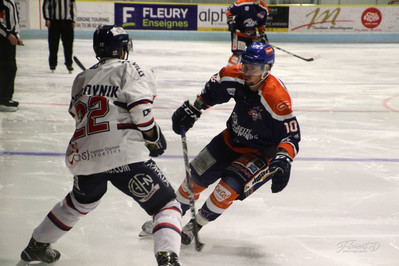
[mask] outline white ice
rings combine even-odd
[[[287,188],[278,194],[271,194],[269,183],[265,185],[248,199],[234,203],[218,220],[205,226],[200,232],[200,237],[205,246],[202,252],[196,252],[193,246],[182,246],[180,260],[184,266],[222,265],[399,265],[399,44],[306,44],[278,43],[282,48],[306,57],[316,57],[314,62],[306,62],[278,50],[272,73],[283,81],[290,91],[302,134],[299,154],[293,164],[291,178]],[[17,47],[18,70],[14,99],[20,101],[20,109],[14,113],[0,113],[0,265],[15,265],[32,232],[57,201],[61,200],[72,187],[72,177],[65,166],[63,154],[74,129],[74,121],[67,111],[71,84],[79,70],[76,64],[74,74],[68,74],[63,62],[62,45],[59,54],[59,64],[55,74],[50,73],[47,62],[48,52],[46,40],[26,40],[24,47]],[[131,59],[154,68],[159,84],[155,107],[156,119],[162,128],[169,145],[165,156],[155,159],[176,189],[184,177],[184,171],[180,139],[171,129],[171,114],[186,99],[193,100],[209,77],[226,64],[230,53],[230,44],[222,42],[135,41]],[[53,245],[63,254],[57,265],[155,265],[152,238],[142,239],[138,237],[142,223],[149,219],[146,213],[132,200],[110,185],[108,191],[97,209],[85,217],[65,236]],[[207,111],[188,133],[189,154],[192,159],[223,127],[234,103],[217,106]],[[88,67],[96,62],[90,40],[78,40],[74,44],[74,54]],[[195,205],[199,208],[213,189],[209,187]],[[184,218],[184,225],[190,218],[189,212]]]

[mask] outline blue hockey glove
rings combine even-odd
[[[163,134],[162,133],[160,127],[157,125],[155,125],[156,134],[156,138],[155,140],[151,140],[145,139],[145,146],[149,149],[150,153],[149,155],[152,157],[158,157],[158,156],[163,154],[167,147],[167,144]]]
[[[232,19],[231,19],[227,21],[228,27],[228,31],[233,32],[235,32],[237,27],[236,26],[236,22]]]
[[[173,130],[175,133],[180,135],[181,127],[182,127],[187,131],[193,126],[196,120],[198,120],[201,115],[201,111],[189,103],[189,101],[185,101],[181,107],[180,107],[173,113],[172,118],[172,126]]]
[[[273,175],[272,180],[272,185],[271,187],[272,193],[277,193],[281,191],[287,186],[290,176],[290,174],[292,158],[285,153],[277,153],[275,157],[271,160],[269,167],[269,171],[271,172],[279,168],[282,170]]]

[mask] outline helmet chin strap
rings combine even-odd
[[[269,71],[268,71],[264,73],[263,73],[261,78],[256,84],[248,85],[250,88],[254,88],[260,85],[265,81],[269,74]]]

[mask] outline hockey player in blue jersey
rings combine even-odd
[[[194,236],[193,232],[194,224],[200,229],[208,223],[216,219],[237,199],[243,200],[271,178],[271,189],[273,193],[279,192],[285,188],[290,178],[291,164],[299,149],[300,135],[300,128],[292,109],[291,98],[284,84],[270,72],[275,60],[275,54],[272,46],[259,42],[253,42],[243,53],[238,65],[224,67],[206,83],[204,89],[196,98],[193,105],[187,101],[173,113],[172,119],[174,132],[180,134],[182,126],[186,131],[190,129],[201,115],[201,111],[234,99],[235,106],[226,124],[227,128],[217,135],[211,141],[190,163],[194,198],[198,200],[199,194],[210,185],[220,180],[214,190],[193,219],[182,230],[182,244],[190,244]],[[189,193],[186,181],[183,181],[177,192],[177,199],[181,203],[184,214],[189,208]],[[276,173],[265,178],[271,172]],[[252,188],[247,191],[247,187]]]
[[[108,182],[112,183],[119,190],[132,198],[154,219],[154,252],[159,266],[179,266],[178,258],[181,244],[181,208],[173,188],[156,164],[148,155],[155,157],[162,154],[166,148],[166,142],[160,128],[155,121],[152,110],[153,102],[156,96],[156,82],[152,70],[140,67],[136,62],[128,61],[129,36],[123,28],[110,25],[101,25],[95,32],[93,38],[93,49],[100,62],[76,76],[72,89],[69,111],[76,122],[76,129],[68,146],[65,159],[66,165],[74,176],[73,188],[64,199],[57,203],[44,219],[34,230],[30,242],[20,255],[23,262],[38,261],[52,263],[60,259],[60,253],[49,245],[54,243],[68,232],[84,216],[95,209],[106,192]],[[132,256],[131,265],[135,265],[134,254],[141,251],[125,251]]]
[[[228,65],[238,64],[238,59],[245,48],[253,42],[258,40],[267,43],[268,41],[265,31],[266,27],[266,22],[269,11],[267,5],[260,0],[238,0],[229,7],[226,13],[227,19],[228,29],[231,33],[231,46],[232,56],[229,58]]]

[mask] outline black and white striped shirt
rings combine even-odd
[[[18,37],[19,39],[19,29],[20,31],[19,24],[19,16],[16,5],[14,1],[15,0],[0,0],[0,35],[6,37],[11,33]]]
[[[76,16],[76,5],[75,0],[44,0],[42,9],[44,18],[46,20],[70,20],[74,21]]]

